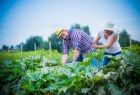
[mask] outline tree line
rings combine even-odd
[[[12,44],[10,47],[6,45],[3,45],[1,50],[15,50],[13,49],[20,50],[22,48],[23,51],[32,51],[36,49],[37,50],[41,49],[48,50],[50,45],[49,43],[51,43],[51,48],[52,50],[56,50],[60,52],[62,52],[62,40],[58,38],[57,37],[55,33],[53,33],[48,39],[48,41],[44,41],[42,37],[40,36],[32,36],[25,41],[27,42],[23,43],[23,42],[15,46],[15,48]],[[119,42],[122,48],[123,47],[130,46],[130,44],[133,45],[139,45],[140,47],[140,42],[135,40],[131,39],[131,37],[127,32],[125,29],[123,30],[118,32],[119,34]],[[74,24],[76,25],[72,25],[70,29],[76,28],[81,30],[91,36],[90,28],[87,26],[82,26],[79,24]]]

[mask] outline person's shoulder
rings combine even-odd
[[[80,33],[81,31],[82,30],[78,29],[73,28],[75,29],[70,29],[69,31],[71,35],[75,35]]]
[[[103,32],[105,31],[99,31],[98,34],[99,37],[102,37],[103,36]]]
[[[114,31],[112,32],[116,35],[119,35],[119,31]]]
[[[97,33],[103,33],[105,31],[101,30]]]
[[[71,32],[80,32],[82,30],[74,28],[69,30]]]
[[[114,32],[113,30],[113,35],[112,33],[111,38],[118,38],[119,37],[117,32]]]
[[[113,31],[113,35],[116,36],[120,35],[119,34],[119,32],[115,31]]]

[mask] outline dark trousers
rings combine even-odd
[[[77,59],[78,62],[82,62],[83,60],[84,59],[82,54],[79,54],[78,58]]]
[[[121,51],[114,53],[113,54],[105,52],[104,55],[104,56],[101,63],[102,65],[106,65],[110,62],[111,58],[106,57],[105,55],[110,55],[115,56],[121,54]]]
[[[79,54],[78,58],[77,58],[76,62],[82,62],[84,58],[83,55],[84,54]],[[69,62],[70,64],[72,62],[72,58]]]

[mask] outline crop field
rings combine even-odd
[[[140,83],[140,47],[138,46],[131,46],[133,47],[128,47],[123,49],[122,52],[122,56],[119,58],[115,58],[111,56],[109,56],[113,59],[108,63],[108,65],[100,67],[100,63],[102,58],[102,50],[98,50],[97,52],[93,53],[86,54],[83,62],[77,62],[76,64],[72,64],[68,62],[67,64],[61,64],[61,58],[62,54],[57,52],[58,51],[53,51],[39,50],[35,52],[21,52],[23,53],[17,52],[0,52],[0,95],[132,95],[137,91],[139,91]],[[94,58],[97,62],[97,66],[93,66],[91,63]],[[72,51],[70,54],[70,59],[72,55]]]

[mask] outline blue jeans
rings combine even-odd
[[[83,55],[84,54],[79,54],[78,58],[77,58],[76,62],[82,62],[84,58]],[[71,63],[72,63],[72,59],[68,62]]]
[[[77,62],[83,62],[83,58],[84,59],[82,52],[81,54],[81,51],[77,59]],[[93,50],[91,51],[96,52],[97,49],[93,48]]]
[[[77,59],[78,62],[82,62],[83,60],[84,59],[82,54],[79,54],[78,58]]]
[[[104,56],[102,60],[101,65],[106,65],[110,62],[111,58],[106,57],[105,55],[110,55],[115,56],[121,54],[121,51],[118,52],[110,54],[112,53],[110,53],[104,52]]]

